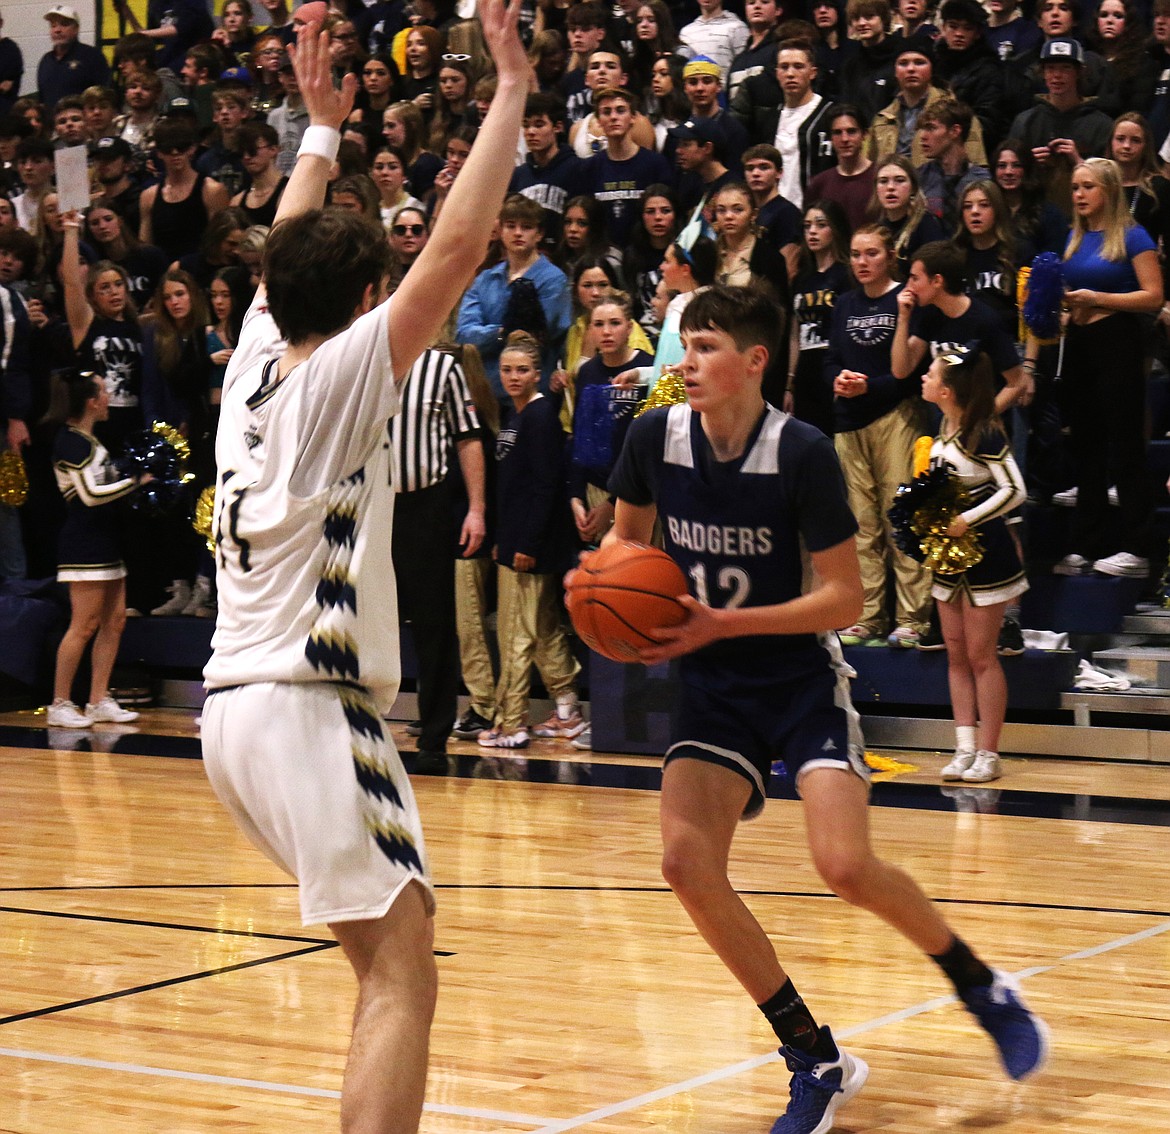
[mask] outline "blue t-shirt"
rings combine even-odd
[[[1126,258],[1121,260],[1105,260],[1101,253],[1104,237],[1102,231],[1089,231],[1083,235],[1080,246],[1074,254],[1065,260],[1063,269],[1066,288],[1070,290],[1084,289],[1115,294],[1122,294],[1140,290],[1141,286],[1132,265],[1133,258],[1142,252],[1156,251],[1156,245],[1145,228],[1136,224],[1126,230],[1125,244]]]

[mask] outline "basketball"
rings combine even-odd
[[[579,567],[570,578],[566,596],[566,606],[576,632],[593,651],[618,662],[637,662],[639,650],[655,643],[648,632],[680,624],[688,616],[685,607],[677,600],[688,592],[685,575],[665,552],[647,545],[630,541],[616,541],[583,558]]]

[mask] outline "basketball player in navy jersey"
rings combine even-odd
[[[701,292],[685,310],[681,323],[687,403],[653,410],[634,422],[608,487],[617,499],[615,524],[607,539],[650,542],[656,519],[661,519],[666,549],[690,579],[686,622],[656,635],[659,644],[642,652],[646,665],[681,657],[682,692],[675,741],[666,753],[661,796],[664,876],[707,941],[759,1006],[783,1044],[780,1050],[792,1072],[789,1105],[773,1126],[773,1134],[825,1134],[837,1109],[860,1090],[869,1072],[865,1062],[838,1048],[828,1027],[819,1025],[785,973],[763,928],[731,886],[726,865],[737,823],[762,811],[772,761],[782,759],[803,800],[810,851],[817,871],[838,896],[877,914],[935,959],[997,1046],[1007,1073],[1020,1080],[1040,1069],[1047,1052],[1046,1032],[1005,975],[987,967],[952,931],[908,873],[874,856],[867,821],[868,775],[857,714],[852,708],[834,628],[852,623],[861,611],[862,593],[854,537],[856,526],[831,441],[813,428],[765,404],[760,383],[783,334],[784,315],[770,300],[748,289],[716,287]]]

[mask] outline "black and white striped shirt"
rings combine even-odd
[[[440,483],[447,477],[453,442],[478,435],[480,426],[463,370],[449,352],[429,348],[416,361],[400,390],[401,410],[390,422],[395,487],[398,492],[418,491]]]

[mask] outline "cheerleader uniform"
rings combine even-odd
[[[976,528],[984,553],[980,563],[959,574],[933,574],[932,596],[942,602],[957,602],[964,594],[973,606],[988,606],[1009,601],[1029,589],[1022,562],[1005,523],[1005,517],[1026,500],[1026,492],[1022,477],[1002,432],[996,430],[983,436],[972,452],[963,446],[957,434],[936,437],[931,447],[931,465],[946,464],[971,498],[972,505],[960,515],[972,528]]]
[[[58,486],[66,502],[66,518],[58,540],[58,582],[108,581],[124,578],[127,572],[122,558],[120,509],[107,506],[128,496],[138,486],[135,479],[121,477],[103,445],[93,436],[69,424],[59,431],[53,447],[54,468]]]

